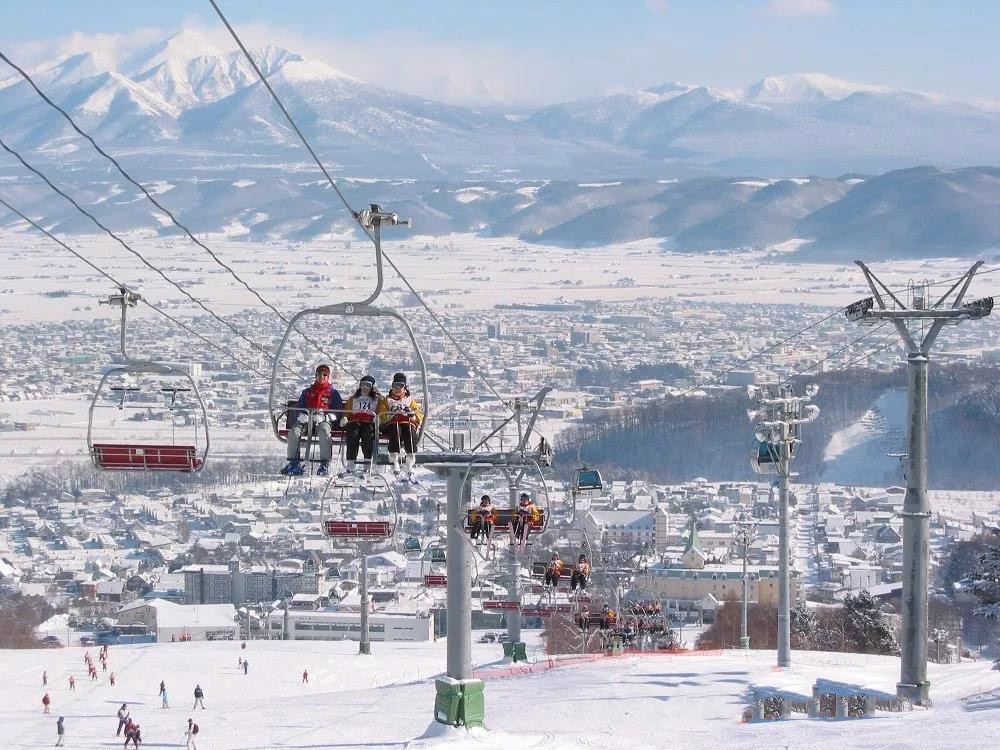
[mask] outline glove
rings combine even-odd
[[[300,424],[306,424],[309,422],[309,418],[308,414],[304,412],[300,412],[297,416],[296,421]]]
[[[339,421],[339,425],[340,427],[344,427],[348,424],[348,420],[347,416],[341,416],[340,420]]]

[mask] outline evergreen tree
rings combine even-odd
[[[799,649],[812,649],[817,627],[817,619],[814,613],[809,608],[805,599],[798,599],[791,611],[790,629],[792,647]]]
[[[981,605],[975,612],[990,618],[1000,618],[1000,545],[994,544],[980,555],[978,561],[969,578],[970,588],[980,601]],[[994,539],[1000,540],[1000,533],[995,532]]]
[[[859,653],[898,655],[899,649],[895,637],[884,615],[879,608],[877,603],[867,590],[862,590],[855,596],[848,594],[845,598],[842,614],[845,638],[850,650]]]

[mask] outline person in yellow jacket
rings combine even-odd
[[[393,378],[389,392],[378,404],[378,410],[380,433],[386,435],[389,441],[389,458],[394,474],[400,474],[400,453],[405,451],[405,460],[407,468],[407,481],[414,481],[413,470],[415,464],[416,442],[417,432],[423,416],[418,401],[409,392],[405,373],[396,373]]]
[[[528,493],[524,492],[520,496],[518,505],[514,510],[514,515],[511,527],[511,547],[518,547],[523,551],[526,546],[532,526],[538,525],[541,521],[541,510],[532,502]]]

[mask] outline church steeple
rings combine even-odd
[[[685,549],[681,559],[682,566],[687,569],[694,569],[699,570],[704,568],[707,558],[700,548],[700,541],[698,533],[697,520],[694,514],[691,518],[688,536],[685,545]]]

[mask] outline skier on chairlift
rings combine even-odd
[[[380,428],[380,433],[388,436],[390,465],[397,476],[400,472],[400,453],[405,450],[406,475],[404,480],[415,483],[413,472],[416,461],[416,444],[417,432],[422,419],[422,415],[419,403],[409,392],[405,373],[396,373],[393,378],[389,392],[381,401],[378,408]]]
[[[521,551],[525,550],[532,526],[540,521],[541,510],[533,504],[528,493],[523,492],[520,496],[511,527],[511,547],[517,547]]]
[[[562,561],[557,553],[553,553],[545,571],[544,580],[545,586],[558,587],[564,566]]]
[[[305,468],[300,457],[300,445],[303,433],[314,436],[317,440],[320,452],[320,463],[316,473],[320,476],[327,475],[332,454],[332,429],[330,412],[342,412],[343,403],[340,393],[330,383],[331,371],[330,366],[324,363],[316,367],[315,374],[315,382],[300,393],[297,410],[290,410],[289,421],[294,422],[288,431],[287,442],[287,463],[280,473],[284,475],[297,476],[303,474]],[[332,420],[337,421],[337,414],[332,414]]]
[[[470,536],[473,541],[478,541],[479,537],[484,538],[488,546],[491,544],[492,531],[496,520],[496,512],[489,495],[484,494],[481,498],[479,505],[473,508],[470,515],[471,523]]]
[[[590,564],[585,554],[580,554],[577,565],[572,573],[570,582],[571,586],[571,591],[575,591],[579,585],[581,592],[586,590],[587,582],[590,572]]]
[[[346,428],[346,465],[344,470],[340,472],[340,477],[345,477],[354,472],[359,448],[366,460],[372,461],[375,444],[375,422],[380,404],[383,398],[376,387],[375,378],[370,375],[366,375],[361,378],[357,389],[344,405],[344,412],[339,425]]]

